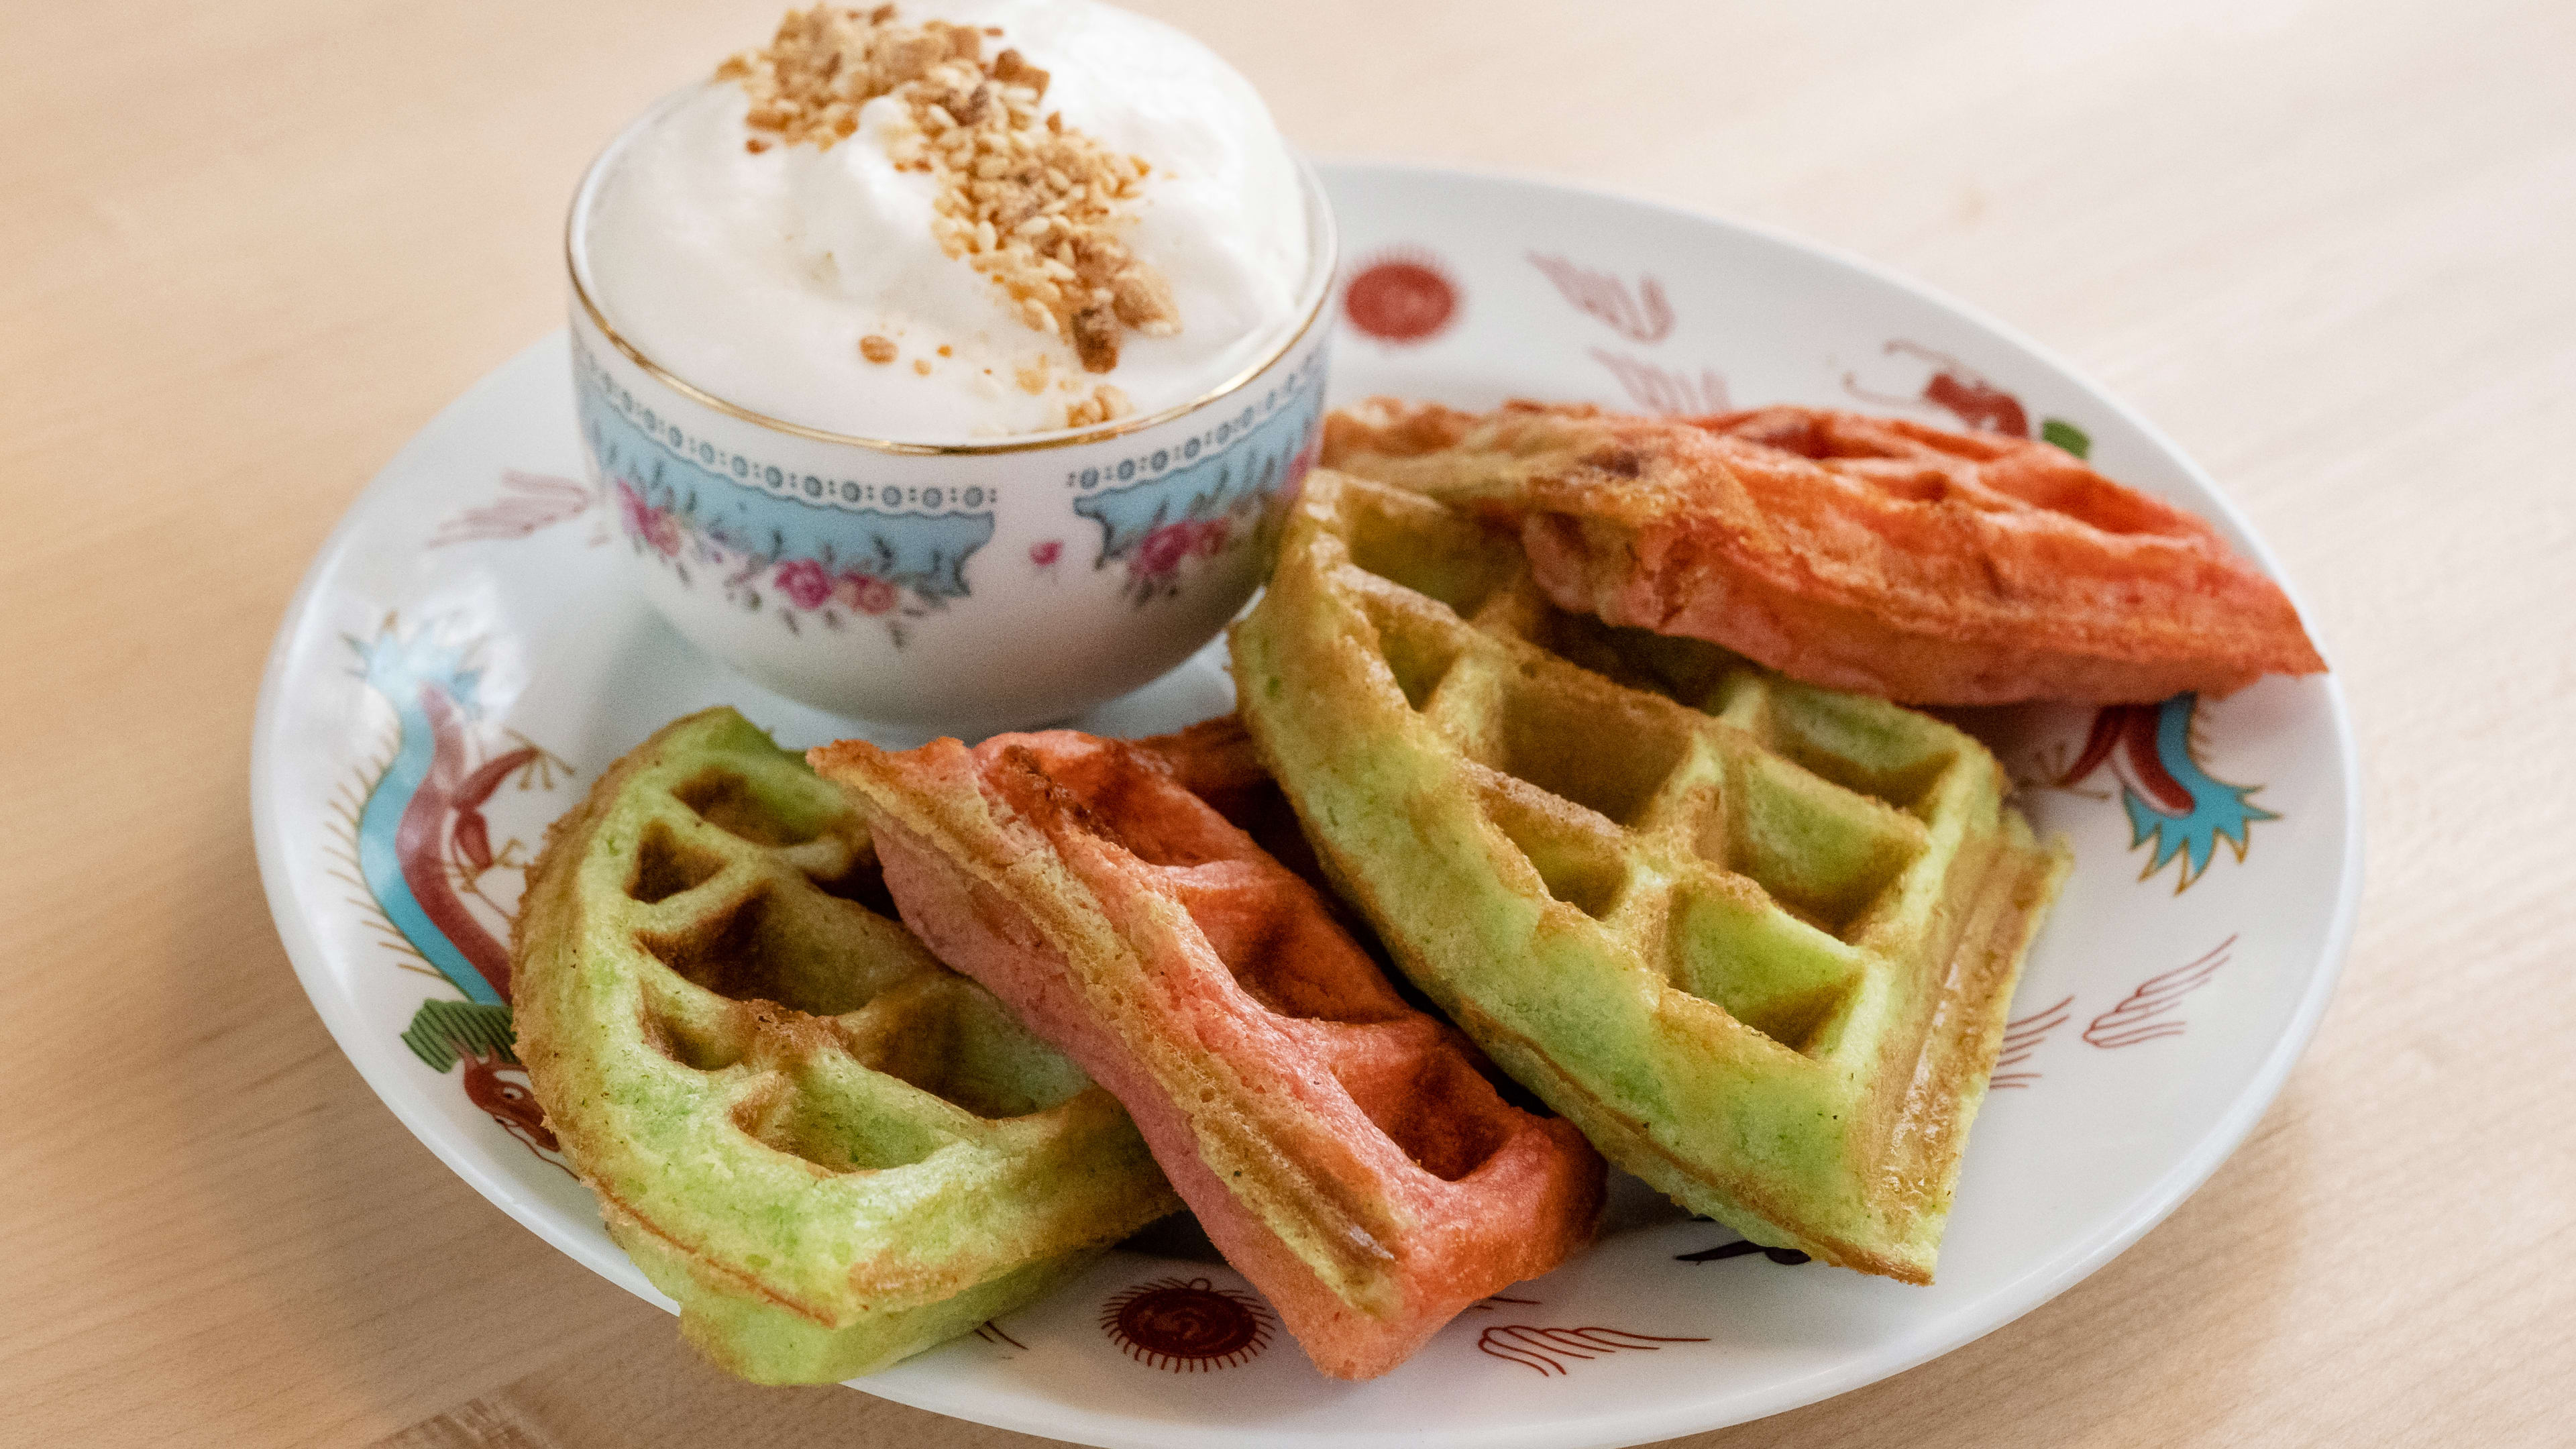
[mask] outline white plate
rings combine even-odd
[[[1054,1299],[862,1383],[866,1391],[967,1419],[1103,1446],[1615,1445],[1681,1435],[1772,1413],[1887,1377],[2009,1322],[2092,1272],[2174,1209],[2242,1140],[2284,1079],[2324,1008],[2348,939],[2359,878],[2356,762],[2342,694],[2333,679],[2269,680],[2227,699],[2124,714],[2033,708],[1984,721],[2040,826],[2072,839],[2078,867],[2028,966],[2005,1059],[1974,1133],[1934,1288],[1751,1254],[1707,1257],[1733,1237],[1623,1182],[1601,1241],[1569,1266],[1466,1313],[1396,1373],[1359,1386],[1320,1377],[1223,1265],[1121,1250]],[[313,567],[277,636],[254,739],[253,806],[261,868],[280,931],[314,1006],[371,1086],[429,1149],[520,1223],[634,1293],[666,1305],[602,1233],[589,1195],[542,1145],[520,1073],[477,1041],[452,984],[501,942],[530,848],[606,764],[674,715],[728,701],[797,747],[849,732],[846,724],[768,695],[694,653],[619,585],[620,520],[580,478],[564,340],[554,336],[489,376],[425,429],[362,495]],[[1348,259],[1335,399],[1386,391],[1481,406],[1513,394],[1689,412],[1773,400],[1864,406],[2080,441],[2108,474],[2212,516],[2239,547],[2270,560],[2205,475],[2131,412],[2010,331],[1866,265],[1761,231],[1577,191],[1436,170],[1328,168]],[[1214,651],[1083,722],[1108,734],[1171,728],[1226,708],[1231,692]],[[1227,1314],[1253,1314],[1256,1342],[1217,1359],[1111,1331],[1138,1288],[1160,1283],[1221,1338]]]

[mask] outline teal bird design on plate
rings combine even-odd
[[[2235,785],[2210,775],[2201,765],[2195,731],[2198,695],[2186,691],[2155,705],[2107,705],[2096,713],[2087,741],[2075,762],[2055,783],[2061,787],[2072,787],[2108,762],[2121,783],[2121,802],[2133,829],[2132,848],[2150,847],[2150,857],[2140,879],[2150,879],[2172,861],[2181,861],[2175,892],[2184,890],[2207,870],[2224,840],[2241,863],[2248,848],[2250,823],[2280,816],[2249,801],[2260,786]]]

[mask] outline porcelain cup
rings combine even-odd
[[[843,436],[762,416],[660,366],[616,332],[585,272],[585,218],[606,154],[577,193],[567,237],[573,365],[579,420],[595,482],[614,503],[631,582],[688,640],[773,691],[849,718],[976,736],[1061,720],[1158,677],[1213,638],[1267,575],[1281,511],[1316,456],[1328,359],[1335,242],[1330,206],[1310,168],[1302,167],[1312,258],[1285,341],[1260,362],[1183,405],[1081,429],[952,444]]]

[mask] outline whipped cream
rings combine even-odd
[[[1256,92],[1215,54],[1174,28],[1089,0],[907,0],[895,18],[998,28],[985,53],[1011,48],[1050,76],[1039,108],[1147,168],[1120,240],[1167,284],[1178,330],[1122,337],[1114,369],[1087,373],[1069,338],[1035,328],[1005,289],[941,247],[933,227],[939,180],[897,163],[919,136],[901,99],[882,95],[860,108],[856,131],[827,149],[810,142],[749,146],[751,97],[742,84],[719,79],[674,98],[639,121],[605,158],[574,231],[594,300],[610,324],[649,359],[698,388],[758,413],[826,431],[923,443],[990,438],[1080,423],[1104,383],[1140,415],[1191,401],[1261,360],[1304,320],[1297,308],[1311,263],[1308,219],[1297,166]]]

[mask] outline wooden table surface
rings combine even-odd
[[[1302,147],[1553,175],[1789,228],[1903,269],[2016,323],[2138,405],[2210,468],[2279,550],[2352,697],[2363,749],[2370,879],[2347,977],[2314,1045],[2247,1146],[2165,1224],[2090,1281],[1991,1337],[1880,1385],[1691,1444],[1967,1445],[2568,1442],[2559,1396],[2576,1360],[2576,856],[2575,482],[2551,428],[2576,428],[2576,13],[2553,0],[1871,0],[1834,6],[1335,0],[1280,7],[1149,0],[1247,70]],[[0,1442],[357,1445],[1035,1444],[837,1389],[754,1391],[697,1364],[662,1315],[572,1263],[482,1201],[398,1126],[328,1039],[291,975],[261,896],[247,817],[247,738],[264,651],[303,566],[364,480],[439,407],[562,317],[559,220],[579,167],[642,103],[766,31],[769,4],[129,0],[0,9],[0,722],[0,1173]]]

